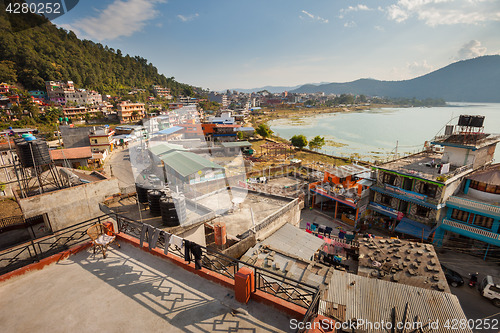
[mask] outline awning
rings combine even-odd
[[[396,225],[395,231],[401,233],[413,236],[419,238],[427,239],[433,230],[429,226],[407,218],[403,218],[397,226]]]
[[[357,182],[357,184],[358,184],[370,187],[374,182],[368,179],[362,179]]]
[[[405,195],[395,193],[387,190],[378,186],[371,186],[370,189],[375,191],[381,193],[397,198],[401,200],[417,204],[418,205],[428,208],[436,210],[441,208],[441,206],[437,206],[433,204],[426,202],[422,200],[415,199]]]

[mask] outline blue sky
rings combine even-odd
[[[266,86],[291,86],[308,83],[352,81],[362,77],[384,80],[402,80],[422,75],[459,60],[490,54],[500,54],[500,0],[317,0],[312,1],[278,0],[82,0],[74,9],[54,21],[58,26],[75,32],[80,38],[93,40],[134,56],[138,55],[153,63],[160,72],[181,82],[215,90],[231,88],[250,88]]]

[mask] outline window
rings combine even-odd
[[[496,187],[495,185],[489,185],[489,183],[486,187],[486,192],[491,193],[495,193]]]
[[[486,183],[479,182],[478,185],[477,190],[482,191],[484,192],[486,189]]]
[[[422,189],[421,193],[426,195],[431,198],[435,198],[437,191],[437,185],[426,183],[424,183]]]
[[[455,209],[453,209],[451,217],[453,219],[465,222],[467,222],[469,217],[469,213],[461,210]]]
[[[405,177],[403,181],[403,189],[408,190],[412,190],[413,180],[414,179],[408,178]]]
[[[389,196],[382,194],[381,197],[381,203],[388,205],[392,204],[391,203],[391,199],[393,199]]]
[[[394,185],[395,185],[396,181],[396,175],[388,173],[384,173],[384,176],[383,181],[385,184]]]
[[[493,228],[492,227],[493,222],[493,218],[488,217],[480,215],[476,215],[474,222],[475,225],[489,229]]]
[[[422,217],[428,217],[429,213],[430,213],[430,209],[429,208],[417,205],[416,215]]]
[[[493,285],[490,285],[489,289],[492,291],[499,293],[500,293],[500,288],[497,287]]]
[[[400,212],[406,213],[408,208],[408,202],[404,201],[405,200],[400,200],[399,204],[398,209]]]

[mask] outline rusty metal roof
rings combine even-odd
[[[439,322],[438,327],[431,332],[450,332],[449,328],[444,327],[445,321],[459,320],[468,321],[456,296],[449,293],[415,287],[383,280],[373,279],[340,271],[334,269],[328,288],[322,296],[319,306],[319,314],[331,317],[336,317],[340,320],[348,321],[352,319],[365,320],[366,326],[357,328],[372,332],[391,332],[384,328],[376,329],[376,325],[368,326],[368,322],[372,323],[391,322],[393,307],[396,311],[396,323],[404,322],[403,315],[408,302],[408,313],[405,321],[415,323],[420,322],[424,325],[430,322]],[[472,332],[469,328],[459,329],[455,332]],[[338,318],[339,314],[346,318]],[[342,307],[345,306],[345,314]]]

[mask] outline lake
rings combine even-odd
[[[293,118],[272,120],[268,124],[274,132],[274,134],[289,140],[293,135],[303,134],[309,140],[318,135],[325,137],[326,144],[321,151],[327,154],[336,156],[349,157],[353,156],[357,159],[370,161],[391,159],[395,157],[396,145],[399,156],[421,150],[425,141],[429,141],[437,134],[443,134],[445,125],[449,122],[453,125],[457,124],[459,115],[485,115],[484,128],[484,133],[500,133],[500,103],[450,103],[444,107],[418,108],[385,108],[360,111],[322,114]],[[497,147],[495,157],[498,162],[500,159],[500,147]]]

